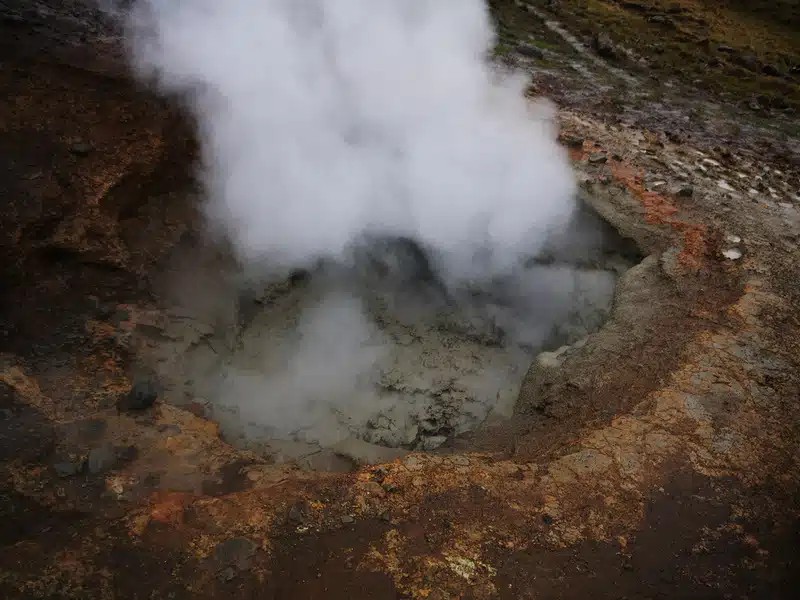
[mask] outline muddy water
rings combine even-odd
[[[510,417],[524,374],[538,352],[576,342],[601,326],[610,311],[617,276],[634,262],[621,239],[592,213],[581,212],[566,233],[552,239],[543,253],[527,260],[515,273],[504,279],[447,289],[433,275],[422,251],[406,244],[372,245],[346,265],[324,264],[300,276],[237,283],[232,318],[214,320],[173,307],[171,319],[152,354],[158,375],[166,384],[170,402],[203,404],[209,416],[220,423],[224,436],[235,445],[254,449],[279,461],[297,461],[311,468],[340,468],[339,455],[359,463],[394,457],[394,449],[436,450],[460,434],[478,428],[489,419]],[[206,286],[204,294],[223,294]]]

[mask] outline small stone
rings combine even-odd
[[[78,156],[84,157],[88,155],[92,150],[92,146],[88,143],[81,141],[74,143],[70,148],[70,152]]]
[[[601,164],[607,162],[608,158],[605,153],[596,152],[598,153],[593,153],[589,156],[588,161],[591,164]]]
[[[717,182],[717,186],[721,189],[725,190],[726,191],[735,191],[735,188],[734,188],[724,180],[720,180]]]
[[[70,462],[65,462],[54,463],[54,468],[59,477],[65,478],[76,475],[81,471],[82,467],[82,463]]]
[[[130,462],[134,460],[138,457],[138,449],[132,445],[126,446],[115,447],[115,453],[117,460],[126,463]]]
[[[584,139],[576,136],[563,136],[562,140],[565,145],[570,148],[582,148],[584,143]]]
[[[120,410],[131,411],[142,411],[152,407],[158,396],[158,390],[156,385],[153,381],[145,379],[137,381],[134,383],[127,395],[120,399],[117,406]]]
[[[387,493],[393,493],[398,492],[399,488],[396,484],[390,483],[384,483],[383,482],[382,487]]]
[[[306,506],[304,502],[298,502],[293,505],[290,509],[288,515],[289,520],[293,522],[298,524],[302,524],[307,521]]]
[[[417,470],[423,468],[422,461],[418,457],[414,456],[410,456],[405,459],[404,463],[407,468],[411,470]]]
[[[88,469],[91,474],[99,474],[109,470],[116,464],[116,457],[111,447],[105,445],[100,447],[92,449],[89,453],[88,458]]]
[[[214,559],[219,568],[227,567],[242,570],[249,568],[251,559],[255,552],[257,547],[253,541],[244,537],[236,537],[221,542],[215,547],[214,554]]]
[[[419,449],[427,451],[435,450],[444,444],[447,440],[447,436],[429,436],[427,437],[422,437],[418,445]]]
[[[380,496],[384,496],[384,488],[378,483],[373,481],[369,481],[360,483],[359,486],[364,492],[370,495]]]
[[[781,75],[781,74],[778,68],[771,64],[765,64],[762,68],[762,73],[769,76],[773,76],[777,77]]]
[[[355,519],[351,516],[349,515],[345,515],[341,517],[341,520],[343,524],[350,524],[354,523]]]
[[[539,48],[533,45],[529,44],[521,44],[517,49],[518,53],[522,55],[530,58],[539,59],[543,59],[545,55],[543,51]]]
[[[722,255],[726,258],[730,260],[737,260],[741,258],[742,254],[741,250],[735,248],[731,248],[722,252]]]
[[[451,463],[457,466],[470,466],[470,461],[466,456],[458,455],[454,455],[448,458]]]
[[[676,196],[687,198],[693,196],[694,192],[693,186],[686,184],[688,185],[683,185],[679,187],[676,191]]]
[[[740,236],[734,235],[727,235],[725,239],[729,243],[733,244],[737,244],[741,243],[742,240]]]
[[[227,567],[220,572],[219,577],[222,581],[228,582],[233,580],[237,575],[236,571],[231,567]]]
[[[616,49],[610,37],[606,32],[595,34],[592,45],[596,53],[600,56],[604,58],[612,59],[616,57],[617,53]]]

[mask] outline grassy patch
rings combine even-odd
[[[646,58],[653,75],[664,74],[733,102],[749,102],[756,98],[763,106],[800,110],[800,0],[559,0],[556,17],[573,31],[588,37],[600,32],[607,32],[615,42]],[[495,0],[490,2],[494,12],[514,35],[522,36],[527,13],[515,6],[513,0]]]

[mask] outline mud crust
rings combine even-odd
[[[583,342],[538,359],[530,371],[514,417],[463,437],[447,453],[413,454],[346,473],[314,473],[289,464],[275,465],[225,444],[200,407],[161,405],[137,415],[117,412],[116,402],[137,375],[136,329],[158,334],[163,273],[183,254],[205,251],[191,164],[196,151],[190,128],[178,111],[131,84],[120,61],[117,35],[88,3],[0,2],[0,193],[6,199],[0,209],[0,594],[8,598],[587,598],[791,598],[798,582],[800,370],[799,174],[793,162],[794,135],[748,120],[737,135],[727,133],[730,106],[715,99],[670,105],[673,94],[693,99],[691,83],[680,81],[640,103],[595,61],[585,60],[528,13],[502,12],[506,19],[548,42],[545,65],[512,50],[507,58],[537,71],[537,86],[561,102],[561,139],[569,148],[586,196],[600,214],[648,256],[619,285],[610,322]],[[564,2],[552,17],[569,30],[572,3]],[[599,81],[619,113],[592,101]],[[733,246],[743,254],[735,261],[720,254]],[[591,74],[582,84],[570,62]],[[606,162],[588,161],[596,152],[606,154]]]

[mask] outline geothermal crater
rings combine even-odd
[[[543,250],[526,258],[508,277],[447,287],[436,275],[435,254],[408,238],[368,238],[357,244],[346,261],[321,261],[311,269],[263,278],[244,272],[229,258],[190,268],[205,303],[190,293],[166,312],[171,315],[158,341],[148,340],[153,368],[167,389],[166,400],[179,404],[193,403],[220,424],[224,437],[234,445],[254,450],[277,461],[297,461],[315,469],[345,468],[340,456],[358,462],[382,461],[406,450],[434,450],[491,420],[511,416],[523,377],[537,353],[577,342],[601,326],[611,307],[617,277],[637,260],[636,248],[583,204],[566,229],[550,237]]]

